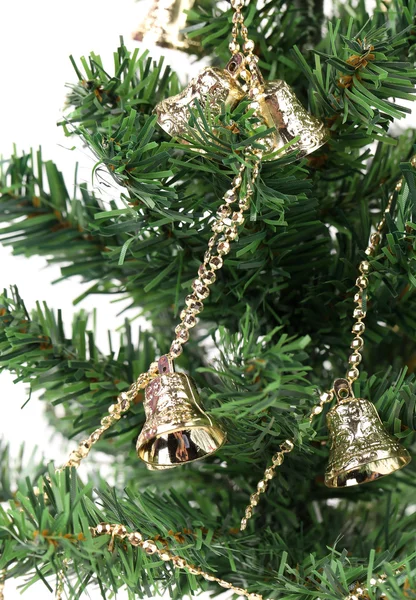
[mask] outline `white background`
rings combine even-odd
[[[73,0],[69,3],[50,0],[13,0],[3,4],[0,13],[0,64],[1,82],[0,105],[0,155],[9,156],[15,142],[18,152],[42,145],[44,158],[54,160],[63,172],[68,182],[72,181],[75,163],[80,162],[79,179],[84,180],[91,186],[91,172],[95,159],[80,148],[71,152],[73,141],[67,139],[56,125],[64,99],[66,82],[74,82],[76,78],[68,58],[71,53],[76,59],[92,50],[101,55],[105,65],[112,65],[112,54],[119,44],[119,36],[123,35],[128,46],[133,47],[137,44],[131,40],[131,33],[136,29],[147,8],[148,2],[136,3],[132,0]],[[52,434],[43,417],[41,404],[34,398],[21,410],[28,395],[24,385],[14,385],[12,375],[3,372],[0,376],[0,434],[10,442],[13,453],[17,452],[23,439],[30,449],[37,445],[48,460],[53,459],[58,463],[68,455],[68,449],[56,435],[51,442]],[[66,322],[69,326],[74,309],[71,302],[86,287],[74,278],[54,286],[50,283],[60,275],[58,266],[45,268],[45,259],[13,257],[8,249],[0,246],[1,288],[16,284],[29,309],[33,308],[35,300],[46,300],[51,308],[62,308]],[[120,304],[111,304],[109,297],[99,296],[85,299],[81,306],[87,310],[98,307],[98,341],[105,350],[107,328],[115,330],[122,322],[116,316],[120,309]],[[199,64],[189,65],[187,56],[168,52],[169,59],[175,62],[175,68],[184,78],[198,71]],[[37,584],[22,597],[33,599],[50,597],[42,584]],[[24,582],[7,581],[6,600],[15,600],[21,597],[17,587]],[[101,598],[100,593],[92,591],[89,596],[93,600]],[[152,49],[152,55],[158,57],[162,52],[158,49]],[[327,0],[327,9],[332,4]],[[119,598],[128,597],[120,593]]]

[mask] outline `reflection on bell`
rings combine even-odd
[[[198,76],[193,79],[183,91],[176,95],[166,99],[157,104],[154,111],[157,115],[157,121],[161,128],[172,137],[179,138],[181,142],[187,143],[183,136],[189,135],[192,131],[188,123],[191,115],[190,108],[196,108],[195,100],[197,100],[204,111],[208,108],[213,116],[219,114],[222,104],[226,104],[232,109],[241,101],[245,94],[235,77],[241,66],[242,57],[237,55],[230,60],[225,69],[210,67],[205,68]]]
[[[188,375],[174,372],[172,361],[166,355],[159,360],[159,375],[146,387],[144,405],[146,417],[146,421],[137,441],[137,454],[148,466],[152,470],[161,470],[183,464],[203,458],[217,451],[225,441],[226,437],[225,433],[219,425],[203,411],[199,403],[199,396],[194,382]]]
[[[325,476],[325,484],[332,488],[347,487],[373,481],[404,467],[410,462],[411,458],[406,449],[392,436],[385,429],[374,405],[368,400],[354,398],[347,380],[337,380],[333,386],[340,402],[327,414],[327,421],[331,443],[329,463]],[[345,394],[337,394],[337,385],[339,390]]]
[[[187,16],[185,11],[191,10],[195,0],[153,0],[150,9],[140,24],[138,30],[134,34],[132,38],[140,42],[144,42],[148,45],[153,44],[166,48],[195,52],[199,49],[199,45],[186,37],[182,32],[186,25]]]
[[[326,143],[329,137],[329,131],[319,119],[311,115],[302,105],[289,85],[281,79],[265,83],[264,92],[260,101],[260,110],[267,126],[276,128],[276,131],[266,138],[267,148],[268,153],[274,153],[296,138],[297,140],[277,156],[264,156],[263,160],[272,160],[288,153],[298,150],[297,158],[303,157],[313,152]]]

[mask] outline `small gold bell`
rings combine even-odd
[[[200,45],[185,37],[182,31],[186,25],[186,11],[190,10],[194,4],[194,0],[153,0],[151,7],[139,25],[138,30],[134,33],[133,38],[138,41],[148,44],[154,44],[161,47],[179,50],[195,52],[200,49]]]
[[[203,458],[217,451],[225,441],[226,435],[220,426],[204,412],[199,403],[199,396],[194,381],[186,374],[174,372],[173,363],[166,355],[159,360],[159,375],[146,387],[144,405],[146,417],[146,421],[137,441],[136,447],[138,455],[147,465],[152,470],[162,470]]]
[[[334,384],[334,390],[338,400],[338,404],[330,410],[327,416],[327,422],[331,443],[329,463],[325,476],[325,484],[329,487],[347,487],[376,480],[406,466],[410,462],[411,458],[407,450],[392,436],[385,429],[374,405],[368,400],[355,398],[348,381],[344,379],[337,379]]]
[[[329,131],[320,120],[309,113],[302,105],[289,85],[282,80],[265,82],[264,91],[259,101],[261,112],[267,126],[277,128],[266,140],[268,152],[274,153],[293,140],[298,137],[282,154],[298,150],[297,158],[303,157],[315,151],[329,140]],[[277,157],[265,155],[264,160],[272,160]]]
[[[195,106],[195,100],[197,99],[203,110],[208,102],[212,114],[218,114],[223,103],[233,108],[242,100],[245,94],[235,77],[241,67],[243,56],[237,55],[230,60],[225,69],[220,69],[216,67],[207,67],[196,77],[188,85],[183,91],[176,95],[166,99],[157,104],[154,111],[157,115],[157,121],[161,128],[172,137],[179,138],[181,142],[188,143],[182,136],[191,133],[188,123],[190,116],[190,108]]]

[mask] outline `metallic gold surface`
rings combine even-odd
[[[190,10],[194,4],[194,0],[154,0],[149,10],[140,24],[137,31],[133,36],[135,40],[149,44],[154,44],[162,47],[187,51],[196,51],[200,45],[186,38],[182,31],[186,25],[186,11]]]
[[[149,465],[152,470],[165,469],[206,457],[219,449],[226,439],[225,433],[217,423],[203,411],[195,384],[191,377],[182,373],[174,373],[173,364],[167,357],[162,357],[159,366],[160,376],[156,378],[146,387],[144,405],[147,420],[137,441],[137,448],[138,456]]]
[[[260,110],[267,126],[276,128],[276,132],[267,138],[267,152],[275,152],[282,149],[284,145],[296,139],[283,153],[284,154],[297,150],[299,151],[297,158],[305,156],[313,152],[326,143],[329,137],[329,133],[323,122],[309,113],[302,105],[289,85],[281,79],[265,83],[264,93],[260,96]],[[265,155],[262,160],[271,160],[276,157]]]
[[[348,380],[337,380],[333,386],[339,402],[327,415],[327,422],[331,443],[329,463],[325,476],[325,484],[329,487],[347,487],[373,481],[404,467],[410,462],[411,458],[406,449],[392,436],[385,429],[374,405],[369,400],[353,398]],[[339,383],[344,382],[344,387]]]
[[[193,131],[188,123],[191,115],[190,109],[196,107],[195,101],[197,99],[203,111],[209,103],[210,112],[214,115],[219,113],[223,104],[229,105],[232,110],[245,95],[240,85],[228,69],[221,69],[214,67],[206,67],[198,76],[194,78],[182,92],[164,100],[157,104],[155,109],[160,127],[171,136],[177,138],[186,143],[182,136],[189,134]]]

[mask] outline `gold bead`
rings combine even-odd
[[[368,285],[368,281],[367,277],[363,276],[361,276],[356,279],[356,286],[362,289],[366,288]]]
[[[315,416],[319,415],[323,411],[323,407],[319,405],[318,405],[314,407],[311,412]]]
[[[163,550],[157,553],[162,560],[166,561],[170,561],[172,558],[172,554],[169,552],[165,550]]]
[[[372,233],[370,237],[370,241],[372,245],[377,246],[379,243],[381,238],[379,233]]]
[[[240,10],[244,5],[244,0],[231,0],[231,4],[233,9],[236,10]]]
[[[416,168],[416,155],[412,157],[410,161],[410,163],[412,166],[412,167]]]
[[[228,241],[224,240],[219,242],[217,247],[217,251],[219,255],[224,255],[229,253],[231,248],[230,244]]]
[[[113,526],[113,534],[118,536],[119,538],[124,539],[127,535],[127,530],[125,526],[117,524]]]
[[[347,375],[348,379],[351,381],[355,381],[359,376],[359,372],[357,368],[352,368],[348,370]]]
[[[142,535],[138,532],[133,532],[128,535],[128,540],[132,546],[139,546],[142,541]]]
[[[294,447],[294,446],[293,442],[289,440],[285,440],[280,446],[282,451],[283,452],[287,453],[292,451]]]
[[[260,594],[252,593],[248,595],[248,600],[263,600],[262,596]]]
[[[185,568],[187,564],[185,559],[182,558],[178,556],[173,556],[172,559],[173,564],[178,568]]]
[[[325,392],[321,394],[320,395],[320,402],[324,404],[330,402],[333,398],[333,393],[331,392]]]
[[[279,466],[283,463],[284,459],[284,457],[283,453],[279,452],[277,452],[272,458],[272,462],[274,466]]]
[[[226,191],[223,197],[224,201],[228,204],[231,204],[235,202],[236,200],[236,195],[234,191],[232,190],[228,190]]]
[[[242,518],[241,521],[240,526],[240,530],[243,531],[246,529],[247,525],[247,520],[246,518]]]
[[[182,354],[183,350],[181,342],[179,340],[175,340],[172,344],[170,348],[170,354],[172,358],[176,358]]]
[[[212,256],[210,261],[209,262],[209,266],[212,268],[210,269],[216,270],[220,269],[223,265],[223,260],[221,256]]]
[[[259,500],[259,494],[257,493],[252,493],[250,497],[250,502],[253,507],[258,505]]]
[[[217,578],[209,573],[203,572],[201,572],[202,577],[208,581],[216,581]]]
[[[236,228],[235,230],[235,225],[234,227],[230,227],[226,229],[225,228],[224,235],[230,240],[235,240],[238,234]]]
[[[105,427],[109,427],[112,423],[112,418],[110,416],[106,416],[101,419],[101,425]]]
[[[370,270],[370,263],[367,261],[362,261],[359,266],[359,269],[362,274],[368,274]]]
[[[365,329],[365,324],[362,322],[357,322],[359,323],[355,323],[352,328],[352,333],[359,334],[360,334],[364,333]]]
[[[238,188],[242,183],[242,179],[241,175],[238,175],[234,177],[232,184],[234,188]]]
[[[185,325],[181,324],[176,326],[175,331],[177,337],[181,342],[185,342],[189,340],[189,332]]]
[[[362,338],[359,336],[357,336],[357,337],[353,339],[350,345],[351,348],[355,350],[360,350],[363,346],[364,342]]]
[[[252,507],[250,506],[245,509],[245,515],[246,519],[248,519],[252,517]]]
[[[360,304],[362,303],[363,295],[363,293],[361,289],[360,291],[355,294],[354,297],[354,302]]]
[[[204,299],[208,297],[210,293],[209,288],[202,283],[199,279],[197,279],[193,282],[192,286],[198,299]],[[211,264],[210,262],[210,266],[212,266]]]
[[[218,209],[217,213],[222,217],[226,217],[230,216],[231,212],[231,210],[230,206],[226,204],[222,204]],[[212,247],[214,244],[211,246]]]
[[[231,41],[229,44],[229,49],[232,54],[238,53],[240,49],[240,45],[236,42],[235,41]]]
[[[358,352],[355,352],[351,354],[349,358],[349,364],[352,365],[357,365],[361,363],[362,357]]]
[[[146,553],[147,554],[151,555],[157,552],[157,546],[154,542],[150,540],[147,540],[143,542],[142,547],[143,549]]]
[[[250,202],[248,198],[247,197],[240,199],[239,206],[240,210],[243,211],[243,212],[248,210],[250,206]]]
[[[196,575],[200,575],[201,571],[201,568],[193,565],[189,565],[188,564],[187,569],[190,574]]]
[[[232,216],[232,221],[238,225],[240,225],[244,223],[244,217],[242,213],[240,212],[234,212]]]
[[[253,40],[247,39],[243,45],[243,48],[244,52],[252,52],[254,49],[255,45]]]
[[[218,583],[221,587],[228,589],[231,589],[233,587],[232,584],[224,580],[218,580],[217,584]]]
[[[258,491],[262,493],[266,491],[267,487],[267,483],[263,480],[262,480],[258,482],[257,487]]]
[[[269,480],[270,480],[274,478],[275,473],[273,468],[268,468],[265,470],[264,477]]]
[[[369,256],[371,256],[373,253],[375,249],[371,244],[365,251],[365,254]]]
[[[197,321],[193,313],[188,309],[185,313],[183,319],[183,325],[188,329],[192,328],[196,325]]]
[[[366,312],[360,307],[356,307],[353,312],[353,317],[357,319],[359,318],[363,318],[366,316]]]

